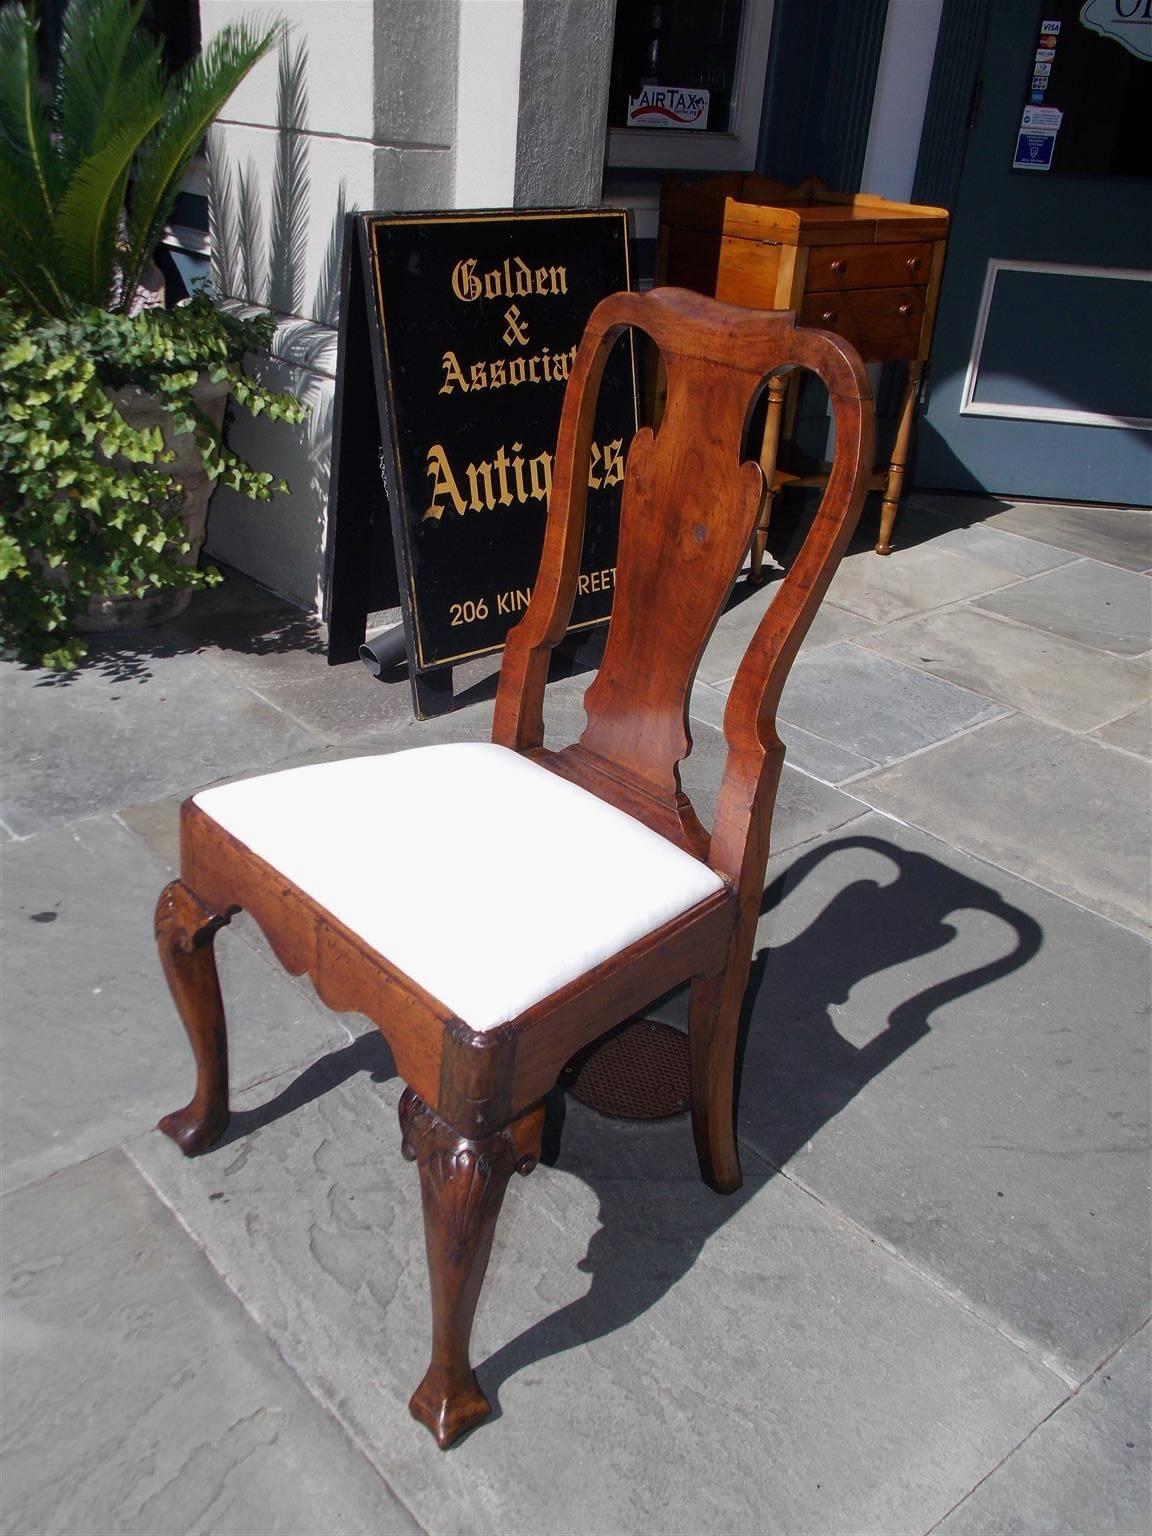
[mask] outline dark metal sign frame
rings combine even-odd
[[[627,215],[621,210],[547,210],[349,215],[345,233],[325,593],[330,665],[357,657],[368,612],[400,605],[416,714],[420,719],[452,707],[451,665],[498,650],[526,604],[539,558],[564,382],[589,313],[603,295],[629,285]],[[588,524],[573,631],[604,623],[610,614],[623,460],[637,421],[635,364],[629,338],[606,369],[589,474]]]

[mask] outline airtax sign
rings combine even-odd
[[[707,129],[710,100],[710,92],[706,89],[653,85],[642,88],[640,95],[628,98],[626,127],[642,127],[703,130]]]

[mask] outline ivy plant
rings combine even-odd
[[[199,378],[227,382],[233,398],[253,414],[298,423],[307,409],[293,397],[269,390],[242,370],[245,353],[268,350],[274,322],[267,314],[245,321],[217,311],[206,298],[198,297],[172,311],[148,310],[134,317],[86,308],[67,318],[35,320],[21,307],[0,299],[0,633],[6,646],[28,663],[57,668],[73,667],[86,650],[71,623],[93,597],[139,596],[159,588],[211,586],[219,575],[176,563],[189,548],[177,512],[181,488],[166,467],[171,459],[159,428],[136,430],[117,410],[108,391],[133,384],[162,400],[176,433],[193,432],[208,474],[255,501],[287,488],[269,473],[251,468],[231,451],[192,397]]]

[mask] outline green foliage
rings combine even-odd
[[[292,397],[271,391],[243,373],[244,353],[269,349],[274,321],[266,314],[245,322],[219,312],[200,296],[172,311],[148,310],[134,317],[89,308],[62,318],[35,319],[22,307],[0,298],[0,637],[21,659],[38,666],[72,667],[85,651],[70,625],[92,597],[139,596],[159,588],[211,585],[217,574],[175,563],[189,549],[176,513],[180,488],[167,467],[172,458],[158,429],[136,431],[117,410],[107,391],[134,384],[162,401],[176,434],[193,433],[207,472],[243,495],[261,501],[286,488],[269,474],[251,469],[231,451],[192,397],[200,375],[228,383],[233,397],[253,413],[292,423],[302,421],[307,409]]]
[[[199,378],[228,383],[232,397],[255,414],[298,423],[307,412],[295,399],[266,389],[243,373],[244,353],[269,349],[274,323],[269,315],[242,323],[199,297],[174,310],[130,314],[193,153],[236,86],[283,30],[245,21],[222,27],[199,57],[169,79],[164,73],[158,44],[139,25],[144,0],[72,0],[63,18],[59,65],[50,102],[42,97],[38,75],[35,5],[30,1],[0,7],[0,636],[25,662],[70,667],[85,653],[72,622],[93,597],[139,597],[157,589],[211,585],[218,575],[176,562],[189,548],[178,515],[180,487],[160,428],[136,429],[119,411],[110,392],[132,384],[160,401],[174,435],[193,434],[208,476],[257,501],[287,487],[239,460],[195,402]]]
[[[65,316],[85,306],[129,310],[171,211],[189,161],[225,102],[255,63],[274,45],[282,29],[238,21],[219,30],[202,54],[169,79],[163,72],[158,44],[138,27],[143,0],[71,0],[63,21],[59,68],[50,105],[39,92],[34,9],[20,2],[0,8],[0,284],[35,314]]]

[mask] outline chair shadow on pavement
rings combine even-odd
[[[690,1269],[707,1241],[869,1083],[929,1032],[934,1013],[1025,966],[1041,949],[1040,925],[993,890],[938,861],[873,836],[849,834],[800,854],[765,892],[765,913],[805,894],[805,885],[825,862],[836,855],[865,856],[869,876],[843,883],[802,931],[756,954],[745,999],[740,1066],[744,1185],[734,1196],[720,1197],[699,1182],[687,1117],[661,1124],[607,1120],[578,1105],[565,1117],[564,1098],[553,1095],[544,1159],[585,1182],[598,1198],[600,1223],[578,1268],[591,1277],[587,1293],[519,1333],[476,1367],[478,1376],[498,1415],[498,1388],[527,1366],[612,1333],[652,1308]],[[364,1071],[383,1082],[395,1072],[384,1040],[374,1030],[313,1064],[272,1101],[256,1109],[236,1111],[222,1145],[241,1139]],[[836,1028],[837,1012],[864,980],[939,952],[939,980],[896,1003],[874,1037],[857,1046]],[[946,953],[958,936],[955,916],[974,911],[999,921],[967,939],[964,958],[949,966]],[[756,1152],[747,1143],[747,1127],[756,1125]]]

